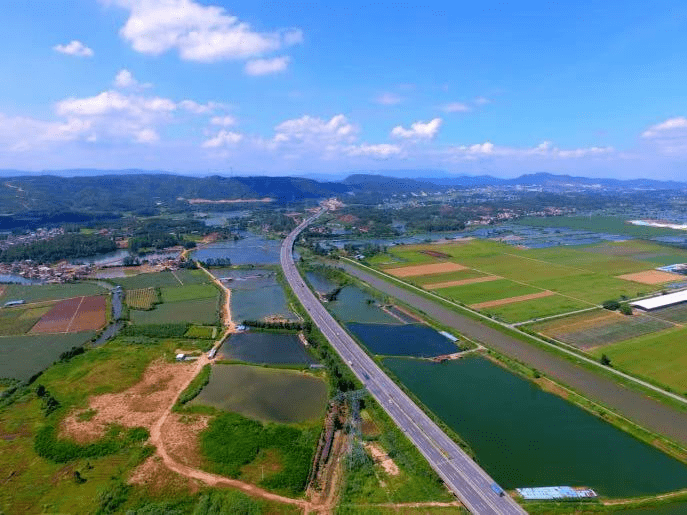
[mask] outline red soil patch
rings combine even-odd
[[[502,278],[498,276],[483,276],[485,277],[480,277],[461,280],[450,281],[444,282],[427,284],[422,287],[429,290],[472,284],[493,281]]]
[[[428,250],[421,250],[420,253],[431,256],[436,258],[447,259],[451,257],[449,254],[447,254],[440,252]]]
[[[347,214],[338,217],[338,220],[344,223],[354,223],[359,220],[358,217],[355,216],[351,214]]]
[[[91,297],[81,297],[60,301],[37,322],[32,329],[30,333],[52,333],[77,332],[91,330],[98,330],[106,324],[106,298],[102,296],[93,296]]]
[[[87,408],[96,411],[95,415],[89,421],[78,421],[79,411],[70,414],[62,423],[61,432],[80,443],[94,440],[102,436],[108,425],[115,423],[127,427],[144,427],[149,429],[164,415],[179,393],[198,371],[195,364],[155,362],[149,366],[140,382],[127,390],[116,394],[107,394],[91,398]]]
[[[500,306],[513,303],[542,298],[555,295],[555,293],[547,290],[541,292],[513,297],[491,301],[474,304],[470,306],[473,309],[480,309]]]
[[[431,275],[468,269],[467,267],[451,262],[442,262],[438,263],[421,265],[416,265],[398,268],[387,269],[384,271],[397,277],[409,277],[425,275]]]
[[[617,278],[631,281],[643,284],[653,285],[684,280],[685,276],[678,274],[657,270],[649,270],[641,272],[628,274],[617,276]]]

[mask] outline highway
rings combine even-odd
[[[287,281],[314,322],[333,347],[371,394],[425,457],[449,488],[468,509],[472,514],[526,514],[524,510],[507,494],[501,496],[491,487],[496,483],[408,397],[376,364],[327,311],[301,278],[293,259],[293,245],[300,232],[320,214],[319,213],[303,222],[287,236],[281,247],[280,260]]]

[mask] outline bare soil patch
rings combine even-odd
[[[453,272],[467,269],[468,267],[451,262],[443,262],[439,263],[416,265],[398,268],[387,269],[386,272],[397,277],[408,277],[437,274],[442,273]]]
[[[45,314],[41,318],[32,328],[31,333],[51,333],[66,332],[71,321],[75,316],[83,297],[79,297],[61,301],[54,305],[52,309]]]
[[[678,274],[657,270],[650,270],[646,271],[617,276],[617,278],[635,282],[643,284],[652,285],[660,284],[677,281],[685,279],[685,276]]]
[[[491,301],[474,304],[470,306],[473,309],[480,309],[494,307],[513,303],[542,298],[550,296],[556,295],[555,292],[550,291],[546,290],[541,292],[513,297]]]
[[[87,409],[94,410],[95,414],[88,420],[79,420],[79,415],[83,410],[73,412],[62,423],[61,432],[78,442],[87,442],[102,437],[108,425],[114,423],[127,427],[143,427],[150,429],[165,413],[183,388],[193,377],[197,371],[194,364],[180,363],[167,363],[159,361],[149,366],[140,382],[127,390],[116,394],[107,394],[92,398]]]
[[[187,477],[183,475],[171,473],[159,455],[153,455],[148,458],[134,470],[128,480],[128,483],[138,485],[145,486],[150,492],[158,494],[173,491],[176,493],[183,492],[187,492],[193,494],[197,493],[202,485],[201,481]]]
[[[492,276],[488,276],[459,280],[436,283],[425,284],[423,288],[428,290],[444,288],[478,283],[494,281],[502,278],[501,277],[493,275]]]
[[[378,444],[371,442],[365,444],[365,447],[371,456],[374,462],[381,465],[385,472],[390,475],[395,476],[399,474],[400,470],[396,464],[389,456]]]
[[[184,465],[197,468],[202,467],[202,461],[199,443],[198,439],[198,435],[206,428],[211,417],[204,415],[194,415],[171,413],[162,426],[165,447],[169,455],[176,461]]]

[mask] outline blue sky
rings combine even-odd
[[[24,1],[3,4],[0,72],[0,167],[30,170],[77,168],[141,168],[197,173],[335,174],[364,170],[427,169],[506,176],[543,171],[593,176],[686,178],[687,147],[687,6],[682,2],[589,2],[363,2],[179,0],[72,0],[68,2]]]

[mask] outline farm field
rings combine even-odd
[[[609,357],[614,367],[636,374],[672,388],[677,393],[687,393],[687,346],[685,342],[687,338],[687,328],[681,327],[654,334],[645,335],[601,348],[592,352],[596,356],[600,356],[602,352]]]
[[[142,310],[151,310],[160,300],[157,288],[151,287],[139,289],[126,290],[125,295],[125,302],[130,308]]]
[[[152,324],[161,324],[181,322],[190,322],[202,325],[213,325],[217,323],[218,314],[217,310],[218,302],[217,298],[207,298],[203,299],[199,299],[159,304],[153,310],[147,311],[131,311],[130,318],[135,324],[147,325]]]
[[[168,287],[162,287],[161,289],[162,299],[163,303],[171,303],[180,301],[184,301],[196,299],[215,298],[219,293],[217,288],[212,284],[191,284],[186,286]]]
[[[178,271],[173,272],[169,271],[162,271],[164,272],[149,273],[145,273],[133,276],[121,278],[117,278],[111,279],[114,283],[121,286],[125,289],[140,289],[152,287],[176,287],[184,285],[177,277]]]
[[[92,330],[86,332],[66,334],[53,334],[0,337],[0,377],[10,377],[25,381],[33,375],[49,366],[58,359],[59,355],[75,346],[82,345],[91,339],[95,334]]]
[[[247,417],[264,422],[291,423],[300,423],[314,420],[324,415],[328,397],[327,384],[320,378],[297,371],[265,368],[247,365],[214,365],[212,371],[210,382],[190,404],[195,405],[207,405],[220,409],[241,414]]]
[[[214,339],[217,334],[217,326],[212,326],[192,325],[187,331],[184,336],[187,338],[210,339]]]
[[[652,311],[651,315],[658,318],[672,322],[682,324],[687,323],[687,304],[682,303],[677,305],[659,309]]]
[[[4,292],[0,297],[0,304],[13,300],[25,300],[26,303],[38,302],[52,300],[58,300],[76,297],[99,295],[106,293],[106,290],[94,283],[83,282],[83,283],[56,284],[38,285],[29,285],[9,284],[5,286]]]
[[[46,313],[39,320],[31,329],[31,333],[56,333],[90,331],[94,331],[103,327],[106,322],[106,312],[107,302],[105,296],[92,296],[69,299],[58,302]]]
[[[18,335],[22,335],[28,332],[38,321],[42,316],[52,309],[52,304],[48,304],[38,307],[22,307],[6,308],[0,309],[0,336]]]
[[[639,255],[646,255],[646,250],[674,252],[672,248],[652,244],[638,245],[634,242],[620,242],[576,248],[558,247],[535,249],[520,249],[496,241],[475,239],[467,242],[393,247],[388,252],[403,264],[380,268],[411,283],[434,291],[441,295],[474,307],[482,312],[496,315],[508,322],[519,322],[599,305],[606,300],[625,297],[632,298],[659,290],[668,276],[654,273],[655,263],[634,259]],[[535,293],[550,291],[557,295],[537,299]],[[439,269],[452,264],[467,269],[451,271]],[[443,256],[438,259],[431,254]],[[633,244],[624,248],[624,243]],[[424,274],[417,276],[418,270]]]
[[[565,317],[542,323],[529,325],[528,328],[547,336],[552,337],[581,349],[586,350],[611,344],[664,330],[673,327],[671,323],[649,316],[638,314],[631,316],[625,316],[615,312],[599,309]],[[604,346],[603,353],[608,348]]]

